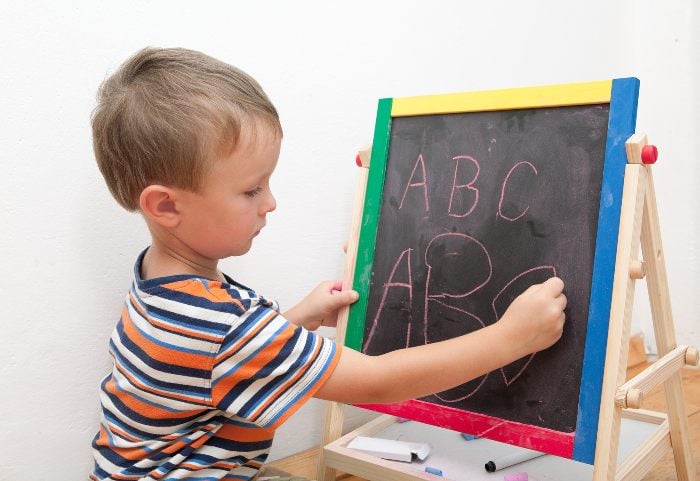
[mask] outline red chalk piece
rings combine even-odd
[[[359,154],[357,154],[356,157],[356,163],[358,167],[362,167],[362,161]]]
[[[641,155],[642,162],[645,164],[653,164],[657,161],[658,157],[658,150],[656,146],[652,145],[647,145],[642,148]]]
[[[528,476],[526,472],[519,472],[521,473],[516,473],[504,476],[504,481],[528,481]]]

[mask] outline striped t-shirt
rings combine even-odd
[[[94,469],[90,476],[91,480],[167,480],[174,479],[207,480],[249,480],[256,474],[268,455],[275,429],[320,388],[337,364],[339,351],[333,342],[290,323],[279,314],[277,305],[226,277],[227,283],[186,275],[144,280],[139,276],[143,253],[136,263],[134,281],[109,344],[114,363],[112,371],[101,383],[100,397],[102,410],[99,431],[93,441]]]

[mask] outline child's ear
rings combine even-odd
[[[171,188],[160,185],[148,185],[142,192],[139,199],[140,208],[143,214],[149,219],[164,227],[176,227],[180,221],[180,213],[177,207],[177,202],[178,198],[176,190]]]

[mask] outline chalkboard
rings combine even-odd
[[[638,85],[637,79],[619,79],[613,81],[380,101],[354,286],[362,298],[351,310],[346,345],[372,355],[455,337],[495,323],[516,296],[529,286],[556,275],[565,281],[568,300],[564,335],[556,345],[456,388],[406,403],[368,406],[373,409],[586,462],[593,462],[621,197],[625,163],[624,142],[634,131]]]

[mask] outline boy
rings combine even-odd
[[[515,300],[499,322],[462,337],[372,357],[340,347],[312,332],[322,325],[335,325],[337,310],[357,300],[357,294],[332,281],[322,283],[295,307],[280,315],[277,305],[217,270],[219,259],[246,254],[276,203],[268,185],[278,159],[282,134],[277,112],[257,83],[240,70],[198,52],[179,49],[142,49],[101,85],[92,122],[95,154],[100,169],[114,198],[128,210],[142,213],[153,241],[135,262],[134,281],[109,344],[115,367],[101,384],[102,418],[93,444],[94,464],[91,480],[254,479],[267,456],[275,429],[310,397],[349,403],[388,403],[427,395],[454,387],[555,343],[562,334],[566,301],[562,281],[556,278],[532,287]]]

